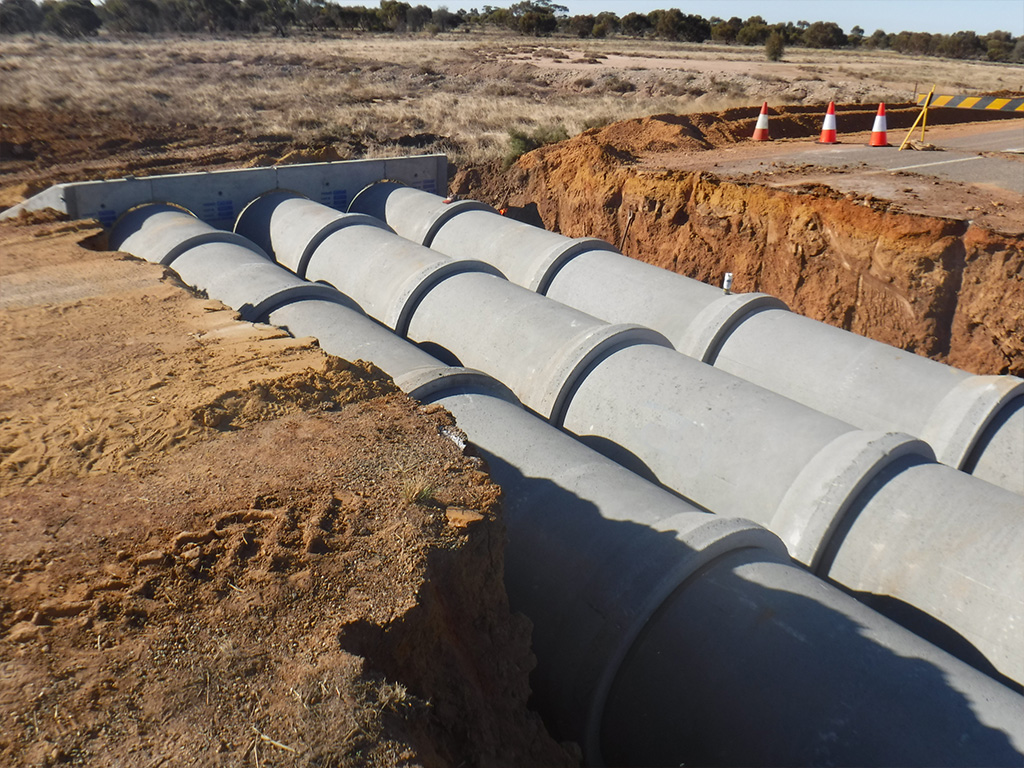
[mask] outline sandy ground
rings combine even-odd
[[[447,436],[456,428],[446,412],[418,407],[377,370],[327,357],[309,340],[296,340],[274,328],[242,322],[221,304],[191,295],[164,268],[82,246],[101,232],[88,222],[0,225],[0,701],[0,765],[556,765],[570,762],[526,708],[529,625],[509,612],[501,582],[502,536],[497,495],[478,461],[465,456]]]

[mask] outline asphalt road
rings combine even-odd
[[[1016,121],[1013,127],[995,124],[989,129],[958,136],[954,132],[943,130],[934,136],[926,131],[925,141],[938,147],[942,151],[897,151],[905,135],[904,131],[887,132],[891,147],[872,147],[861,144],[811,145],[775,158],[788,163],[808,163],[825,167],[849,166],[863,164],[869,167],[862,171],[884,173],[903,171],[935,176],[962,183],[991,185],[1024,195],[1024,121]],[[919,139],[921,134],[915,129],[914,138]]]

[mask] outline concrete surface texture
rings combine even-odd
[[[929,446],[904,435],[858,429],[667,348],[662,338],[645,337],[642,327],[615,327],[489,274],[466,272],[452,275],[424,290],[409,322],[408,337],[437,350],[448,362],[479,368],[506,383],[527,406],[631,470],[671,488],[698,505],[721,515],[751,518],[780,534],[795,558],[816,569],[849,510],[871,496],[875,476],[909,454],[926,463],[934,458]],[[976,639],[979,652],[1002,674],[1018,681],[1024,678],[1024,667],[1012,658],[1012,639],[996,628],[1024,620],[1024,606],[1016,586],[1024,583],[1024,568],[1005,550],[994,556],[971,556],[971,566],[953,578],[962,600],[948,600],[939,588],[926,595],[902,591],[900,579],[892,579],[891,596],[924,612],[958,635]],[[947,539],[921,562],[908,563],[899,552],[901,544],[927,537],[935,518],[950,526],[990,525],[1009,541],[1024,541],[1024,516],[1006,518],[1000,511],[1017,507],[1020,497],[969,477],[980,497],[993,499],[994,509],[981,508],[968,520],[950,497],[939,495],[936,508],[918,501],[928,494],[906,489],[904,534],[884,556],[887,568],[915,570],[937,585],[958,542]],[[392,237],[390,269],[414,274],[429,251],[381,230],[366,230],[370,252]],[[366,295],[379,305],[377,290],[345,269],[334,270],[335,285],[361,303]],[[324,240],[316,258],[345,260],[359,250],[359,229],[349,227],[345,252],[333,253]],[[947,468],[937,476],[957,485],[962,473]],[[843,586],[861,592],[862,582],[852,576]],[[292,243],[280,244],[285,251],[303,247]]]
[[[941,462],[971,471],[981,478],[1024,496],[1024,413],[1015,402],[1024,395],[1024,380],[1009,376],[976,376],[786,311],[783,303],[765,298],[732,307],[720,289],[622,256],[610,246],[575,251],[541,279],[522,266],[560,247],[570,249],[575,241],[479,208],[447,216],[432,241],[432,247],[456,259],[477,258],[496,265],[512,281],[612,323],[638,322],[666,335],[680,351],[861,428],[907,432],[929,442]],[[385,183],[375,195],[362,195],[353,200],[353,209],[384,217],[396,232],[415,233],[423,220],[433,220],[445,203],[438,196]],[[1004,409],[1013,416],[999,418]],[[985,431],[996,422],[997,431]]]
[[[380,350],[391,374],[409,391],[449,407],[482,450],[509,497],[508,590],[537,624],[538,690],[554,723],[585,745],[588,762],[637,765],[687,761],[742,764],[755,752],[765,764],[823,763],[990,764],[1019,759],[1024,752],[1024,701],[1006,688],[793,565],[776,538],[751,522],[709,514],[646,482],[523,410],[504,388],[475,374],[438,367],[429,357],[360,314],[347,298],[290,291],[296,278],[252,251],[269,271],[251,282],[242,268],[251,266],[232,244],[198,244],[174,259],[208,282],[211,297],[223,297],[235,307],[279,302],[270,315],[340,351]],[[917,443],[890,437],[880,450],[912,464],[963,478],[961,501],[972,496],[977,480],[927,461]],[[731,378],[661,346],[642,343],[611,352],[605,362],[631,350],[647,350]],[[467,275],[545,301],[492,275]],[[204,277],[219,264],[236,277],[220,281]],[[860,433],[836,421],[829,440]],[[948,485],[941,475],[924,478],[939,494]],[[907,492],[894,486],[893,503],[907,502]],[[915,494],[918,482],[902,478]]]

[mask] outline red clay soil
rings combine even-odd
[[[371,365],[346,363],[274,328],[244,323],[219,303],[193,296],[162,267],[81,246],[100,232],[90,222],[0,224],[0,724],[0,766],[451,766],[572,765],[572,759],[552,741],[528,706],[529,622],[509,612],[503,586],[503,537],[498,488],[490,483],[480,460],[464,454],[448,436],[458,432],[445,410],[416,405]]]
[[[1000,232],[966,219],[912,214],[889,201],[852,193],[842,194],[820,183],[790,190],[726,180],[705,171],[659,170],[659,159],[684,154],[706,157],[709,168],[718,148],[746,140],[756,109],[702,115],[658,116],[614,124],[525,155],[504,174],[496,168],[462,170],[453,183],[453,192],[503,206],[537,211],[545,226],[571,236],[596,236],[618,245],[627,255],[717,285],[726,271],[734,272],[734,288],[740,292],[761,291],[780,297],[799,313],[977,373],[1024,373],[1024,236]],[[772,130],[780,135],[810,130],[809,108],[799,108],[790,119],[773,117]],[[939,187],[935,193],[954,201],[970,199],[964,189],[959,199]],[[813,131],[820,130],[820,114],[814,114]]]

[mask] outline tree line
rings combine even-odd
[[[47,32],[70,38],[96,35],[102,28],[117,33],[272,32],[284,36],[293,28],[322,33],[330,30],[384,33],[436,33],[483,25],[500,27],[529,36],[564,34],[584,39],[617,36],[687,42],[712,42],[750,46],[764,45],[770,58],[778,58],[786,46],[817,48],[867,48],[961,59],[1024,62],[1024,40],[1002,30],[980,35],[968,30],[947,35],[912,32],[887,33],[879,28],[869,35],[856,25],[847,33],[835,23],[823,21],[769,24],[760,16],[708,19],[673,8],[646,13],[569,15],[568,9],[549,0],[523,0],[506,8],[489,6],[453,12],[395,0],[381,0],[378,7],[346,6],[320,0],[107,0],[99,5],[87,0],[0,0],[0,34]]]

